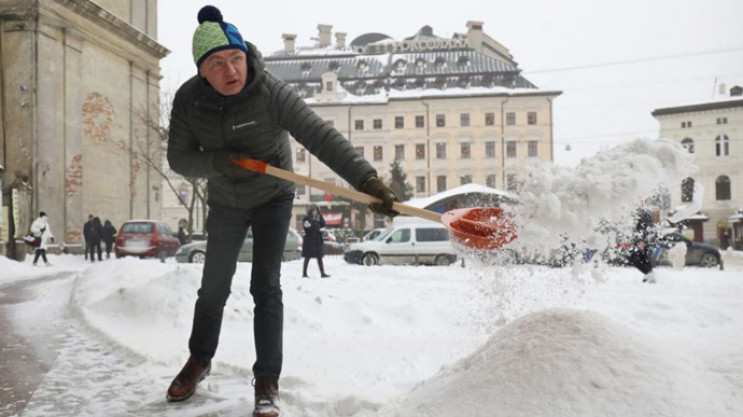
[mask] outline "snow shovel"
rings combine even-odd
[[[513,224],[504,214],[502,209],[498,207],[482,207],[454,209],[443,214],[433,211],[419,208],[397,202],[393,202],[393,210],[408,215],[442,223],[448,228],[453,241],[467,248],[481,250],[490,250],[499,248],[509,243],[517,237]],[[382,202],[376,197],[355,190],[346,188],[277,168],[259,160],[246,158],[244,159],[231,159],[232,162],[248,170],[272,176],[296,183],[323,190],[329,193],[367,204]]]

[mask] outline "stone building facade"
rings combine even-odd
[[[160,152],[157,135],[149,126],[148,120],[158,120],[160,71],[159,62],[169,51],[157,42],[157,0],[41,0],[37,1],[3,1],[0,5],[0,139],[2,143],[0,159],[8,174],[18,172],[28,176],[31,187],[29,205],[21,208],[22,219],[15,219],[22,232],[41,209],[48,214],[57,242],[73,247],[81,243],[82,226],[90,213],[110,220],[117,226],[130,218],[159,218],[161,214],[161,178],[146,161],[147,156]]]
[[[673,207],[688,206],[694,203],[701,203],[701,212],[687,221],[687,226],[693,230],[693,238],[697,241],[703,241],[722,246],[726,231],[728,235],[728,243],[743,250],[743,192],[743,88],[736,86],[724,92],[724,96],[710,102],[656,109],[651,114],[660,122],[660,137],[669,139],[679,143],[696,156],[695,165],[700,169],[691,177],[670,189]],[[701,198],[701,202],[695,200]]]
[[[345,33],[335,33],[334,43],[330,25],[319,25],[318,44],[298,49],[295,35],[284,33],[284,49],[265,56],[267,69],[294,87],[322,118],[333,123],[375,167],[383,179],[389,180],[390,164],[399,161],[417,198],[427,197],[464,184],[474,183],[511,191],[518,190],[523,167],[532,163],[553,160],[553,101],[562,92],[539,89],[520,74],[521,70],[508,49],[485,33],[482,22],[469,21],[466,33],[456,34],[450,39],[435,36],[431,27],[425,26],[412,36],[398,41],[379,33],[362,34],[347,44]],[[294,141],[294,169],[298,173],[341,185],[343,181]],[[337,214],[332,200],[324,192],[299,186],[295,215],[299,220],[310,202],[318,202],[327,206],[327,212]]]

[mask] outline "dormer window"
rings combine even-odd
[[[357,63],[357,70],[360,71],[366,71],[368,67],[367,61],[361,60]]]
[[[415,87],[418,88],[424,88],[425,86],[425,79],[421,77],[415,80]]]
[[[404,71],[407,63],[406,62],[405,60],[401,59],[400,59],[395,62],[395,69],[398,71]]]
[[[443,57],[437,57],[434,62],[434,66],[437,68],[444,68],[446,65],[446,59]]]
[[[436,88],[443,89],[446,87],[446,77],[437,77],[434,84]]]
[[[415,63],[417,68],[421,68],[421,70],[424,66],[425,68],[426,62],[423,58],[418,58]]]
[[[470,61],[468,57],[464,56],[460,56],[458,59],[457,63],[460,68],[462,67],[466,67],[469,65]]]
[[[339,65],[338,61],[331,61],[328,66],[329,70],[337,73],[340,68],[340,63]]]
[[[311,72],[312,68],[310,64],[306,62],[304,63],[302,63],[300,68],[303,73],[307,73]]]

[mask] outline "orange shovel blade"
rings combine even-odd
[[[470,249],[489,250],[501,248],[517,238],[513,223],[505,216],[502,209],[497,207],[483,207],[481,208],[465,208],[448,211],[442,215],[442,223],[448,227],[452,241]]]

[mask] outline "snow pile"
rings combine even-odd
[[[630,228],[630,215],[643,201],[658,191],[659,186],[674,187],[696,170],[693,164],[694,156],[677,143],[665,140],[638,139],[583,160],[574,168],[545,164],[535,165],[529,168],[520,195],[520,204],[513,209],[519,237],[514,243],[516,247],[528,248],[538,253],[557,248],[567,240],[574,243],[585,242],[589,247],[600,248],[606,246],[606,238],[596,233],[596,229],[600,222],[621,223]]]
[[[602,315],[587,311],[552,309],[529,315],[515,321],[499,331],[480,349],[422,384],[397,404],[393,404],[380,412],[381,416],[410,416],[429,417],[465,415],[469,417],[512,416],[588,416],[605,415],[628,416],[723,416],[728,412],[721,403],[703,400],[714,397],[712,385],[698,374],[690,364],[691,360],[669,351],[665,351],[648,336],[623,328]]]

